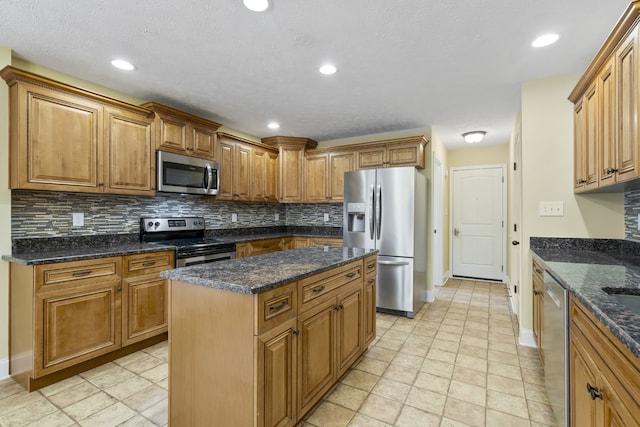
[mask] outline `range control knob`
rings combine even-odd
[[[154,227],[159,227],[160,226],[160,222],[158,221],[156,221],[154,225],[156,226]]]
[[[153,226],[153,222],[151,221],[149,221],[147,225],[149,226],[147,227],[152,227]]]

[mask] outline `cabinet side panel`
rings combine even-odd
[[[33,301],[34,297],[33,274],[33,266],[28,266],[10,263],[10,308],[9,355],[10,353],[9,370],[10,375],[25,388],[32,371],[32,365],[34,344],[33,337]]]
[[[169,361],[169,425],[186,426],[223,425],[252,426],[254,421],[254,396],[253,383],[254,379],[253,296],[224,291],[175,281],[170,282]]]

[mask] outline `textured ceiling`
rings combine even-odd
[[[165,0],[143,1],[119,0],[0,0],[0,44],[12,48],[16,57],[147,100],[153,100],[205,116],[224,125],[260,137],[278,135],[309,137],[320,142],[363,135],[433,127],[449,148],[463,146],[462,132],[479,129],[488,131],[484,144],[507,143],[515,115],[520,109],[520,89],[522,82],[562,73],[582,73],[628,4],[628,0],[274,0],[266,13],[253,13],[242,6],[242,0]],[[558,32],[561,37],[557,44],[536,50],[529,43],[544,32]],[[136,72],[121,72],[108,64],[115,57],[127,58],[137,66]],[[340,71],[331,77],[316,72],[323,62],[333,62]],[[275,132],[265,126],[272,119],[282,124]]]

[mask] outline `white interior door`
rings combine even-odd
[[[522,176],[521,165],[521,136],[520,127],[517,126],[513,149],[513,162],[512,179],[510,182],[510,218],[512,218],[512,223],[509,231],[511,237],[509,271],[509,292],[511,297],[512,311],[518,316],[520,303],[518,290],[522,288],[520,286],[521,264],[521,247],[520,243],[521,237],[521,180]]]
[[[443,285],[443,213],[443,194],[444,188],[443,169],[441,161],[434,156],[433,163],[433,210],[432,214],[433,222],[433,251],[432,249],[433,283],[436,287]]]
[[[504,166],[453,169],[452,204],[452,275],[457,276],[496,280],[504,280],[504,214],[505,203],[504,180],[505,170]]]

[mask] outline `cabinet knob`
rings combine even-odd
[[[589,392],[592,399],[592,400],[596,400],[598,398],[602,400],[603,400],[603,394],[601,393],[599,393],[599,391],[598,387],[594,387],[587,383],[587,391]]]
[[[542,294],[542,292],[535,290],[534,289],[533,294],[536,296]]]
[[[122,287],[118,287],[117,290],[118,292],[122,291]]]
[[[292,331],[295,336],[299,336],[300,335],[300,331],[297,329],[295,329]]]

